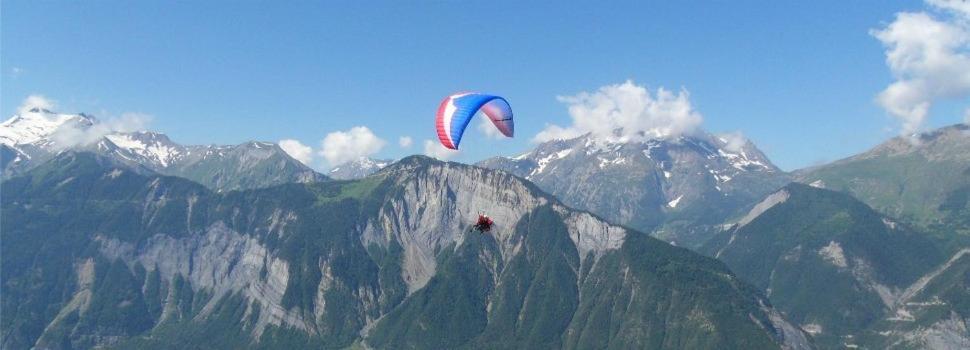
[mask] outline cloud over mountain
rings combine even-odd
[[[41,109],[52,110],[56,107],[56,102],[47,98],[41,95],[35,94],[27,97],[18,108],[17,112],[20,114],[28,113],[31,109]]]
[[[368,128],[364,126],[357,126],[345,131],[339,131],[328,133],[321,142],[321,148],[319,153],[331,165],[338,165],[348,161],[372,155],[380,151],[387,142],[376,135]]]
[[[284,139],[279,141],[279,146],[289,155],[295,159],[306,165],[310,165],[313,159],[313,151],[311,147],[305,145],[298,140],[290,139]]]
[[[622,142],[642,140],[671,138],[693,132],[702,122],[703,118],[693,107],[689,99],[689,93],[684,89],[674,92],[661,87],[652,92],[647,88],[629,80],[624,83],[604,86],[593,92],[582,92],[573,96],[559,96],[558,101],[567,104],[572,123],[569,127],[550,125],[534,137],[534,141],[539,142],[576,137],[588,133],[599,139],[614,142]]]
[[[426,139],[424,142],[424,154],[431,157],[441,160],[447,160],[459,154],[459,151],[446,148],[439,143],[439,142]]]
[[[906,134],[917,132],[924,123],[933,104],[941,99],[960,99],[970,96],[970,2],[950,0],[928,0],[934,11],[908,12],[897,13],[895,20],[885,27],[871,32],[886,48],[886,62],[896,80],[878,94],[875,101],[891,115],[901,122],[901,133]]]
[[[400,147],[403,148],[408,148],[412,145],[413,141],[413,139],[409,136],[401,136],[398,142]]]
[[[58,146],[66,148],[91,144],[112,133],[125,133],[146,130],[153,118],[151,115],[140,113],[129,112],[116,117],[105,118],[89,126],[81,124],[71,123],[63,124],[52,136],[52,138]]]

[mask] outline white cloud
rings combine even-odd
[[[11,76],[15,78],[19,77],[21,75],[27,71],[22,68],[18,67],[12,67],[10,71],[11,72]]]
[[[398,143],[401,148],[408,148],[412,145],[413,141],[411,137],[407,136],[402,136],[401,138],[400,136]]]
[[[447,160],[459,154],[459,151],[446,148],[436,141],[428,140],[424,140],[424,154],[431,157],[441,160]]]
[[[33,94],[35,95],[29,95],[22,103],[20,107],[18,107],[18,113],[21,114],[27,113],[31,110],[36,108],[38,109],[55,110],[56,102],[41,95]]]
[[[964,0],[927,0],[927,3],[931,5],[940,9],[952,11],[967,17],[970,17],[970,1]]]
[[[477,128],[482,134],[489,138],[496,139],[500,139],[504,137],[504,136],[501,132],[493,123],[487,116],[481,116],[478,123]]]
[[[279,146],[289,155],[295,159],[306,165],[310,165],[313,158],[313,152],[312,148],[301,143],[300,141],[292,139],[284,139],[279,141]]]
[[[549,125],[533,138],[537,142],[576,137],[590,132],[597,139],[613,142],[639,141],[656,138],[671,138],[691,133],[702,123],[703,117],[694,110],[689,100],[689,94],[685,89],[675,93],[660,87],[652,94],[648,89],[631,81],[620,84],[604,86],[593,92],[582,92],[574,96],[561,96],[557,99],[567,105],[573,124],[567,127]]]
[[[964,115],[964,123],[970,125],[970,108],[969,108],[965,110]]]
[[[876,100],[887,112],[901,122],[901,133],[906,134],[917,133],[925,121],[934,102],[943,99],[960,99],[970,95],[970,2],[949,0],[929,0],[928,3],[937,11],[933,13],[923,12],[901,12],[896,14],[896,19],[884,28],[869,32],[886,46],[886,62],[896,80],[878,94]]]
[[[125,113],[118,117],[102,119],[89,126],[72,123],[67,123],[59,127],[52,136],[52,138],[57,146],[64,148],[91,144],[99,140],[104,136],[113,133],[122,133],[140,131],[146,130],[153,118],[151,115],[139,113]]]
[[[327,134],[321,142],[321,149],[318,153],[325,158],[330,165],[339,165],[349,161],[374,154],[380,151],[386,143],[384,140],[378,137],[368,128],[364,126],[356,126],[347,131],[338,131]]]
[[[743,147],[748,141],[746,137],[739,131],[735,131],[737,132],[726,133],[718,135],[725,143],[724,148],[729,151],[735,153],[740,152]]]

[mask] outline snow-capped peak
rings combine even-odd
[[[362,157],[337,166],[330,170],[328,174],[331,178],[343,180],[362,178],[380,170],[394,162],[391,160],[379,160],[366,157]]]
[[[140,157],[164,167],[169,166],[172,162],[183,154],[183,148],[169,140],[165,135],[152,132],[135,132],[133,133],[114,133],[105,136],[109,141],[118,147],[136,156]]]
[[[636,166],[642,162],[641,157],[661,165],[665,179],[671,178],[670,167],[673,163],[671,157],[681,158],[688,153],[697,155],[699,160],[708,163],[707,170],[718,183],[728,182],[739,173],[758,171],[773,172],[777,170],[750,141],[739,136],[720,137],[705,133],[699,132],[695,135],[661,139],[657,138],[637,140],[615,141],[598,139],[590,134],[567,140],[554,140],[541,144],[535,149],[518,156],[505,159],[519,163],[528,161],[533,164],[521,175],[529,179],[534,178],[552,170],[558,162],[572,154],[579,154],[594,161],[601,170],[607,167],[626,165]],[[681,159],[686,162],[690,157]],[[521,168],[516,164],[515,169]]]
[[[0,143],[12,147],[28,144],[49,144],[52,136],[61,128],[68,125],[82,128],[90,126],[96,122],[93,117],[83,114],[61,114],[38,108],[35,108],[14,116],[0,124]]]

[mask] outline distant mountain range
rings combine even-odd
[[[390,348],[689,348],[717,349],[812,348],[811,340],[801,330],[786,321],[756,289],[736,278],[722,263],[608,223],[590,214],[568,208],[526,181],[501,172],[421,157],[408,157],[363,180],[293,184],[219,194],[188,180],[133,171],[116,158],[90,153],[62,152],[47,162],[2,183],[2,190],[3,348],[11,348],[326,348],[363,347]],[[497,223],[490,233],[482,234],[469,228],[479,211],[487,211]]]
[[[608,143],[589,136],[545,142],[521,156],[490,158],[472,166],[412,156],[396,161],[360,158],[333,168],[326,177],[311,170],[272,143],[249,142],[233,146],[182,146],[154,132],[108,132],[91,116],[34,109],[0,123],[0,165],[3,169],[0,332],[2,348],[84,348],[98,346],[125,348],[631,348],[970,348],[970,126],[961,124],[888,141],[864,153],[821,166],[786,173],[775,167],[755,145],[741,138],[699,132],[674,138]],[[468,228],[482,211],[497,221],[496,232],[483,235]],[[87,142],[66,144],[64,130],[90,133]],[[673,247],[650,236],[696,251]]]
[[[394,162],[393,160],[385,159],[375,159],[367,157],[362,157],[337,166],[331,169],[327,174],[330,178],[341,180],[359,179],[370,175],[380,170]]]
[[[954,230],[964,235],[970,235],[970,221],[965,221],[970,215],[968,203],[970,196],[970,125],[958,124],[909,137],[896,137],[864,153],[824,165],[794,172],[798,181],[851,194],[883,213],[945,235]]]
[[[732,140],[698,131],[694,136],[682,136],[671,140],[655,139],[642,142],[608,143],[588,135],[572,139],[544,142],[529,152],[514,158],[498,157],[480,161],[479,166],[506,171],[529,180],[562,200],[568,205],[593,212],[611,221],[653,233],[659,238],[687,247],[698,247],[713,235],[718,225],[728,218],[740,213],[763,196],[786,184],[790,177],[771,163],[752,143],[746,140]]]
[[[970,298],[970,279],[963,255],[970,249],[970,127],[960,124],[908,137],[897,137],[867,152],[832,163],[787,174],[777,169],[748,141],[740,147],[726,138],[702,134],[670,140],[649,140],[645,142],[603,143],[588,137],[542,143],[529,152],[514,158],[497,157],[478,163],[482,166],[509,171],[560,197],[566,204],[602,215],[609,220],[652,232],[656,237],[696,249],[726,262],[740,276],[765,291],[775,306],[815,336],[822,347],[967,348],[970,344],[970,309],[963,307]],[[812,186],[784,183],[795,180]]]
[[[0,124],[0,153],[4,176],[8,177],[30,169],[66,150],[82,150],[94,152],[117,160],[139,170],[187,178],[219,191],[256,188],[293,182],[325,181],[326,177],[314,171],[288,155],[277,144],[265,142],[251,142],[230,146],[184,146],[173,142],[163,134],[152,132],[107,132],[102,135],[93,133],[100,121],[86,114],[62,114],[40,109],[34,109],[15,116]],[[90,140],[73,144],[64,144],[62,135],[69,132],[82,135]]]

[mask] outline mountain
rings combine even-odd
[[[330,170],[327,174],[330,178],[341,180],[359,179],[370,175],[393,163],[393,160],[380,160],[367,157],[362,157],[339,165]]]
[[[969,344],[970,336],[966,327],[970,312],[966,305],[968,272],[964,255],[969,249],[960,250],[948,263],[948,254],[929,236],[878,212],[848,194],[792,183],[767,197],[734,225],[711,240],[701,250],[724,262],[743,279],[766,291],[773,305],[814,336],[821,346],[834,348],[854,345],[872,348],[907,345],[922,348],[927,345],[920,332],[935,328],[946,329],[957,327],[964,331],[944,336],[944,343]],[[934,291],[924,287],[930,280],[941,288]]]
[[[573,139],[549,141],[538,145],[534,150],[514,158],[498,157],[479,162],[479,166],[506,171],[534,182],[542,189],[556,196],[569,206],[593,212],[611,221],[647,232],[655,231],[654,236],[683,246],[697,247],[709,238],[719,224],[788,182],[788,176],[776,167],[749,141],[740,142],[699,132],[695,135],[668,140],[654,139],[643,142],[610,143],[598,140],[589,135]]]
[[[0,325],[3,348],[301,348],[375,347],[380,348],[679,348],[715,349],[810,348],[810,338],[789,323],[752,287],[736,278],[721,262],[608,223],[588,213],[569,209],[530,183],[502,172],[415,156],[406,158],[362,180],[287,184],[261,189],[219,193],[182,178],[134,172],[116,158],[91,153],[63,152],[50,161],[2,183],[2,303]],[[479,211],[487,211],[497,224],[488,235],[469,229]]]
[[[290,156],[276,144],[264,142],[249,142],[232,146],[185,146],[175,143],[163,134],[152,132],[104,132],[98,120],[86,114],[61,114],[39,109],[34,109],[15,116],[0,125],[0,154],[3,158],[3,172],[6,177],[20,173],[40,164],[66,149],[85,150],[112,157],[136,169],[183,177],[196,181],[210,188],[222,191],[263,187],[291,182],[308,182],[326,180],[325,176],[315,172]]]
[[[821,166],[802,170],[796,173],[798,181],[851,194],[883,213],[917,225],[950,235],[955,231],[970,236],[970,209],[967,205],[967,197],[970,192],[970,126],[962,123],[909,137],[896,137],[864,153]]]
[[[970,248],[964,248],[956,253],[941,266],[928,273],[904,290],[895,301],[894,312],[886,315],[873,326],[872,330],[863,335],[863,341],[872,343],[874,348],[947,349],[970,349],[970,330],[967,325],[970,321],[970,255]]]
[[[51,156],[59,146],[55,140],[55,133],[61,128],[78,130],[92,126],[96,122],[93,117],[83,114],[62,114],[39,108],[34,108],[14,116],[0,124],[0,142],[4,158],[2,162],[4,175],[9,174],[28,168],[30,164],[40,164]]]

